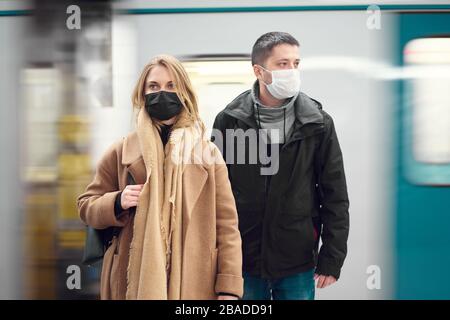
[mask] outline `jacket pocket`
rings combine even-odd
[[[302,208],[301,208],[282,211],[280,219],[284,224],[289,223],[293,221],[297,221],[304,220],[308,219],[313,220],[319,219],[320,216],[319,209],[313,206]]]
[[[109,282],[110,280],[111,299],[116,301],[119,297],[118,289],[119,279],[118,264],[119,266],[119,254],[114,254],[112,259],[111,272]]]
[[[287,257],[291,257],[295,260],[299,259],[303,262],[310,259],[315,246],[316,238],[314,230],[313,221],[312,217],[309,215],[302,216],[290,215],[285,215],[282,222],[280,223],[276,232],[277,243],[279,244],[279,253]],[[301,264],[299,260],[297,264]]]
[[[114,237],[111,244],[107,249],[103,258],[101,275],[100,286],[100,298],[103,300],[111,300],[111,275],[114,259],[116,248],[117,243]]]

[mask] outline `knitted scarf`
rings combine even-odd
[[[147,173],[146,181],[142,189],[136,211],[133,230],[133,236],[130,249],[127,273],[127,286],[126,299],[176,300],[181,298],[182,266],[182,186],[183,172],[186,161],[179,161],[190,156],[195,145],[200,141],[202,134],[198,126],[174,129],[165,148],[164,148],[157,129],[146,111],[142,108],[138,115],[137,132],[140,146]]]

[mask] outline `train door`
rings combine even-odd
[[[397,195],[395,227],[396,251],[396,299],[450,299],[450,281],[446,274],[450,263],[450,201],[450,41],[450,13],[426,13],[420,14],[404,13],[399,16],[399,38],[398,63],[402,68],[404,77],[399,83],[399,92],[400,102],[396,121],[398,126],[396,146],[397,153],[395,158]]]

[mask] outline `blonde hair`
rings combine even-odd
[[[172,56],[163,54],[154,57],[144,68],[133,91],[131,99],[134,108],[141,109],[145,106],[145,83],[147,77],[153,68],[159,65],[167,68],[173,78],[176,92],[183,106],[183,109],[177,117],[176,121],[173,126],[173,129],[183,127],[193,126],[196,122],[200,124],[203,132],[205,130],[204,125],[200,118],[199,113],[197,99],[190,80],[188,74],[179,60]],[[160,128],[162,124],[159,120],[152,118],[152,121]]]

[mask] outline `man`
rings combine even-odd
[[[314,299],[316,279],[318,288],[325,288],[338,280],[347,251],[347,241],[349,229],[348,198],[342,156],[332,118],[323,110],[319,102],[300,92],[299,58],[299,42],[289,34],[282,32],[271,32],[263,35],[254,44],[252,52],[252,62],[254,73],[257,79],[252,88],[236,97],[215,119],[212,139],[221,150],[226,161],[238,212],[243,252],[244,299]],[[323,239],[322,246],[318,251],[319,238]]]

